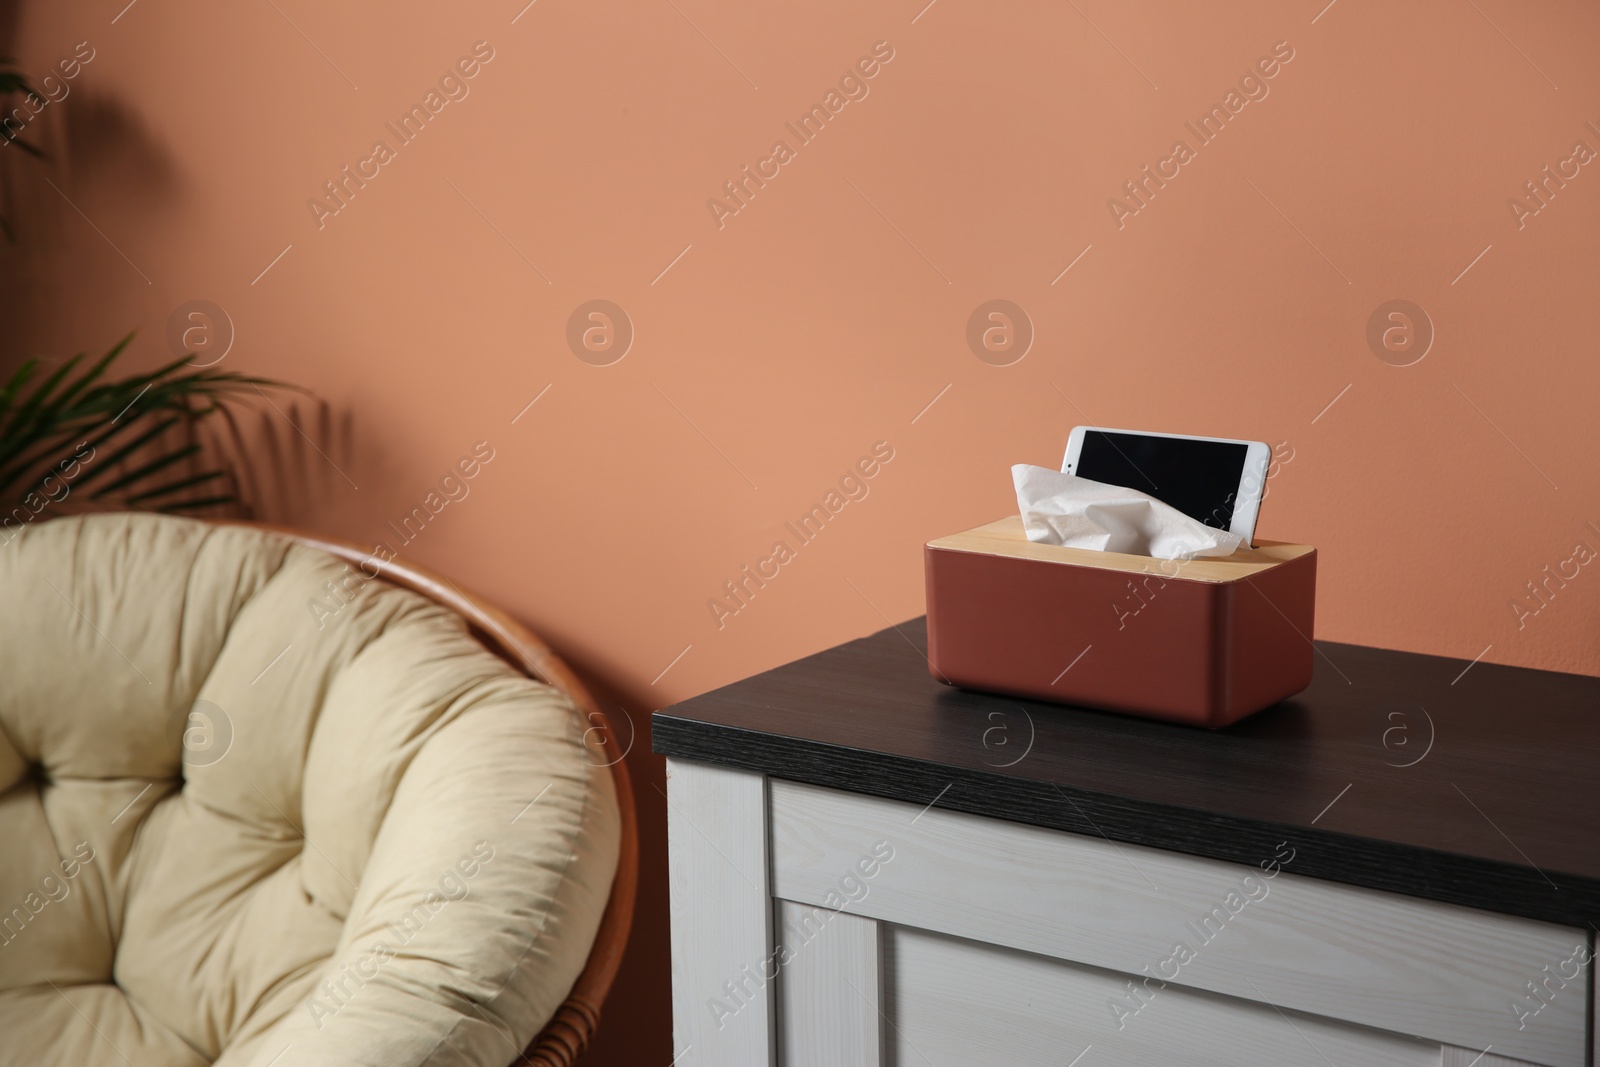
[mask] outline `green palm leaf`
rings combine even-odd
[[[243,396],[267,388],[296,388],[273,380],[209,368],[192,368],[184,358],[118,380],[106,374],[132,340],[131,333],[91,364],[85,365],[86,353],[74,356],[43,377],[40,360],[27,360],[0,387],[0,505],[22,500],[49,484],[52,477],[98,501],[159,510],[189,510],[238,503],[233,472],[227,468],[183,471],[180,465],[199,456],[204,449],[193,440],[193,430]],[[183,425],[192,431],[180,440],[174,438]],[[65,477],[75,458],[79,461],[71,479]]]

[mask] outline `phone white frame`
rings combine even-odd
[[[1235,501],[1230,530],[1244,539],[1247,545],[1252,545],[1260,504],[1264,496],[1271,458],[1271,449],[1265,442],[1192,435],[1171,434],[1093,426],[1075,426],[1070,433],[1062,468],[1064,473],[1075,474],[1085,434],[1095,432],[1178,440],[1216,442],[1246,445],[1247,450],[1238,485],[1234,492]]]

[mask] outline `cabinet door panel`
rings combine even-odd
[[[820,905],[855,858],[880,839],[893,845],[894,858],[864,882],[864,896],[849,907],[856,914],[1155,979],[1381,1029],[1560,1067],[1582,1067],[1586,1062],[1589,975],[1582,931],[1297,876],[1291,858],[1270,878],[1260,869],[773,779],[771,802],[774,895]],[[1536,979],[1556,984],[1547,967],[1575,973],[1524,1027],[1512,1006]]]
[[[1446,1046],[1441,1049],[1440,1067],[1541,1067],[1528,1061],[1513,1059],[1497,1055],[1485,1050],[1472,1050]]]
[[[781,956],[778,992],[780,1061],[783,1067],[883,1067],[882,1029],[883,1011],[879,937],[880,923],[844,912],[779,901],[779,940],[787,950]]]
[[[1153,991],[1143,1003],[1126,989],[1135,976],[1117,975],[1012,950],[891,926],[886,955],[893,1062],[910,1067],[959,1067],[1001,1063],[1021,1067],[1147,1067],[1151,1064],[1180,1064],[1195,1067],[1439,1067],[1439,1044],[1282,1010],[1263,1004],[1170,986]]]

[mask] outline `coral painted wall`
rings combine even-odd
[[[487,594],[550,637],[636,726],[647,872],[638,932],[595,1062],[669,1061],[661,775],[645,734],[649,711],[922,611],[921,542],[1007,513],[1011,462],[1055,463],[1077,422],[1265,439],[1281,451],[1258,535],[1320,546],[1319,637],[1599,674],[1600,579],[1585,563],[1600,546],[1593,324],[1600,234],[1600,9],[1580,3],[1443,2],[973,4],[955,0],[764,5],[675,0],[356,4],[36,1],[8,9],[0,41],[31,76],[59,75],[28,135],[52,154],[43,166],[0,148],[0,176],[20,242],[4,251],[8,358],[102,348],[136,326],[135,362],[169,359],[169,332],[225,354],[226,366],[304,383],[329,405],[312,451],[280,411],[262,408],[262,433],[298,463],[263,505],[266,517],[376,543]],[[817,504],[836,504],[822,532],[804,543],[787,528]],[[726,595],[748,567],[770,576],[741,602]],[[451,473],[475,449],[492,455],[469,481]]]

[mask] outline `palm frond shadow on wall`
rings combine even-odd
[[[328,483],[349,449],[348,419],[338,428],[328,405],[295,386],[208,366],[188,353],[153,370],[117,377],[117,366],[133,339],[130,335],[94,360],[82,353],[64,361],[36,358],[0,368],[0,544],[30,522],[83,511],[135,509],[211,516],[303,520],[336,489]],[[0,131],[4,152],[0,178],[26,177],[33,167],[63,166],[76,158],[88,174],[114,169],[123,181],[131,171],[143,176],[136,186],[153,196],[172,184],[164,159],[115,100],[84,96],[82,87],[71,88],[74,120],[62,131],[48,76],[36,87],[10,58],[20,5],[0,0],[0,109],[17,119]],[[37,285],[42,272],[20,265],[49,251],[49,228],[26,195],[35,182],[0,181],[0,243],[10,255],[4,263],[6,284]],[[35,223],[25,235],[11,225],[17,194]],[[56,152],[46,152],[35,140],[53,141]]]

